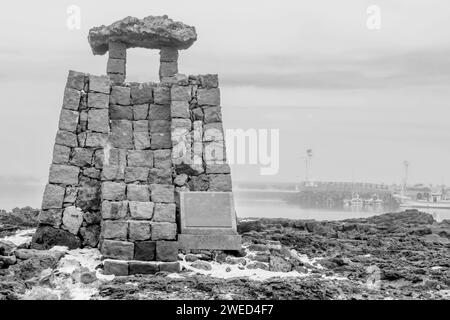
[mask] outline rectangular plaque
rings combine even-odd
[[[181,192],[180,198],[181,233],[192,234],[212,234],[216,233],[227,234],[236,234],[236,215],[234,206],[233,195],[231,192]]]

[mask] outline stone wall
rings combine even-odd
[[[125,69],[116,68],[113,75],[110,62],[107,68],[108,76],[96,76],[70,71],[67,83],[48,184],[45,189],[39,228],[33,241],[33,247],[42,248],[58,245],[100,247],[105,258],[138,261],[176,261],[178,252],[177,235],[179,216],[179,192],[198,191],[231,191],[230,169],[227,164],[217,75],[189,76],[178,74],[176,64],[178,53],[170,50],[161,50],[160,83],[124,83]],[[110,51],[110,59],[126,61],[126,54],[120,54],[120,47]],[[114,267],[124,267],[116,263]],[[113,61],[118,66],[121,62]],[[144,265],[138,264],[138,269]]]
[[[40,226],[33,240],[33,247],[38,248],[47,248],[57,244],[69,246],[71,248],[82,246],[96,247],[99,242],[101,215],[100,208],[102,165],[102,157],[103,149],[107,142],[109,129],[109,104],[111,87],[109,78],[105,76],[91,76],[70,70],[64,96],[53,152],[53,157],[49,175],[49,182],[45,188],[42,205],[42,210],[39,217]]]

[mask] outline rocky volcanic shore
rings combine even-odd
[[[102,272],[101,257],[97,249],[68,250],[60,247],[47,251],[30,250],[26,241],[17,241],[17,237],[27,239],[31,237],[33,231],[24,231],[20,234],[0,241],[0,299],[450,299],[450,221],[435,222],[431,215],[413,210],[399,213],[391,213],[367,218],[336,221],[315,221],[279,219],[248,219],[239,221],[238,229],[244,240],[244,249],[239,252],[224,252],[196,251],[179,254],[183,270],[179,275],[161,272],[154,275],[137,275],[125,277],[105,276]]]

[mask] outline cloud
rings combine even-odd
[[[370,53],[363,55],[340,54],[340,56],[320,57],[308,55],[268,57],[259,60],[251,59],[240,59],[231,63],[236,67],[228,71],[223,72],[221,76],[223,84],[231,86],[245,86],[318,89],[362,89],[396,87],[401,87],[413,85],[443,85],[450,81],[450,48],[431,48],[390,54],[384,53]]]

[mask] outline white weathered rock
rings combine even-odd
[[[74,206],[72,206],[64,209],[62,223],[63,221],[63,226],[70,232],[75,235],[77,235],[83,221],[83,215],[82,210]]]

